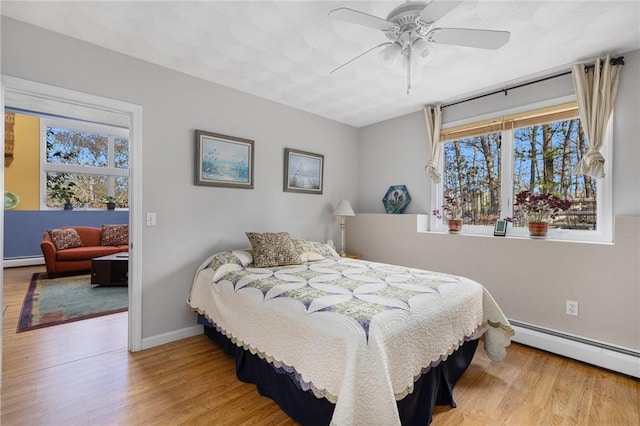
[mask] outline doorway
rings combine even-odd
[[[141,208],[141,193],[142,110],[141,106],[42,84],[7,76],[2,76],[2,96],[4,103],[0,103],[1,109],[10,108],[15,110],[36,111],[46,114],[59,115],[95,122],[105,122],[128,128],[130,145],[129,160],[129,250],[130,254],[129,267],[129,308],[127,329],[128,333],[127,346],[129,351],[137,351],[141,349],[141,241],[142,219]],[[0,225],[4,227],[4,211],[3,209]],[[0,278],[0,295],[3,291],[3,282]],[[3,178],[0,182],[4,192],[4,169]],[[4,259],[4,253],[0,251],[0,259]],[[2,366],[0,353],[0,368]]]

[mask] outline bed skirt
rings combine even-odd
[[[266,361],[235,345],[225,336],[216,330],[203,316],[199,316],[199,323],[204,324],[204,333],[214,342],[235,359],[237,376],[240,381],[256,384],[259,393],[273,400],[293,419],[305,426],[325,426],[329,424],[333,415],[334,405],[325,399],[316,398],[311,391],[303,391],[287,372],[281,369],[277,369]],[[437,405],[448,405],[455,407],[453,396],[453,388],[458,379],[470,364],[477,348],[478,340],[472,340],[466,342],[444,362],[432,368],[415,383],[413,392],[397,403],[402,426],[423,426],[431,423],[433,409]]]

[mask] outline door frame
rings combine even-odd
[[[138,351],[142,349],[142,236],[143,223],[142,202],[142,106],[130,103],[44,84],[9,76],[2,75],[2,84],[0,96],[0,105],[4,114],[5,106],[40,112],[61,108],[66,114],[91,121],[104,121],[105,116],[113,124],[129,127],[129,233],[130,241],[129,272],[128,351]],[[0,318],[0,372],[2,365],[2,350],[1,333],[3,325]],[[4,268],[3,256],[4,246],[0,243],[0,262]],[[2,302],[3,281],[0,275],[0,307]],[[4,169],[0,181],[0,187],[4,192]],[[0,215],[0,225],[4,225],[4,209]],[[4,157],[4,143],[0,151]]]

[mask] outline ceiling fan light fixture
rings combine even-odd
[[[395,67],[398,62],[398,60],[401,56],[402,52],[402,47],[397,43],[392,43],[383,49],[380,53],[380,57],[383,62],[387,65],[391,67]]]
[[[429,44],[427,41],[422,38],[417,38],[413,44],[412,50],[414,55],[419,55],[424,58],[425,56],[426,58],[429,54]]]

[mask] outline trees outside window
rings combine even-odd
[[[500,216],[501,148],[501,133],[490,133],[447,142],[444,147],[444,191],[461,198],[465,195],[467,200],[462,207],[462,217],[465,224],[478,225],[493,225]]]
[[[114,196],[118,207],[128,207],[128,197],[129,151],[128,130],[115,127],[73,120],[48,118],[41,120],[41,137],[43,141],[42,181],[44,208],[60,208],[61,202],[50,195],[49,188],[57,184],[74,183],[76,203],[85,208],[105,208],[100,199],[104,196]]]
[[[589,149],[579,118],[532,126],[514,129],[514,154],[513,187],[514,195],[525,190],[536,193],[549,193],[572,202],[570,209],[557,217],[549,224],[553,228],[595,230],[597,226],[597,179],[582,175],[575,175],[571,172]],[[515,226],[524,226],[523,218],[516,217],[514,222]]]

